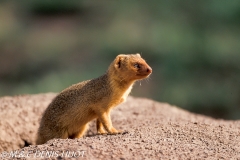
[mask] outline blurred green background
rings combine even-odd
[[[141,0],[121,1],[57,0],[6,1],[2,0],[0,4],[0,96],[52,92],[58,92],[74,83],[102,75],[115,57],[121,53],[135,53],[139,52],[153,69],[153,73],[149,79],[136,83],[131,95],[150,98],[158,101],[170,103],[194,112],[208,115],[219,118],[240,119],[240,0],[227,1],[221,0],[202,0],[192,1],[188,0],[176,1],[151,1]]]

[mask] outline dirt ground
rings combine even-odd
[[[115,128],[129,131],[125,134],[115,135],[96,135],[96,128],[94,122],[90,124],[90,128],[86,136],[80,139],[53,139],[42,145],[34,145],[38,126],[42,114],[44,110],[56,94],[52,93],[46,94],[28,95],[0,98],[0,159],[11,159],[15,157],[15,159],[81,159],[137,159],[230,159],[240,159],[240,121],[233,121],[217,120],[204,116],[191,113],[169,104],[156,102],[148,99],[128,97],[127,102],[115,108],[112,112],[112,120]]]

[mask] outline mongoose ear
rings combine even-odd
[[[126,55],[121,54],[117,56],[115,60],[115,65],[114,63],[115,68],[119,69],[120,68],[121,68],[122,63],[126,56]]]
[[[141,56],[138,52],[136,55],[141,58]]]

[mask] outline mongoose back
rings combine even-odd
[[[45,111],[41,120],[39,130],[38,128],[37,144],[42,144],[53,138],[60,138],[64,139],[69,138],[79,138],[83,136],[87,128],[88,124],[91,120],[96,119],[98,134],[117,134],[123,132],[114,128],[111,121],[110,114],[111,109],[117,105],[125,101],[132,88],[135,81],[148,77],[152,72],[151,68],[139,54],[119,54],[110,65],[106,73],[100,77],[75,84],[67,88],[58,94],[49,105]]]

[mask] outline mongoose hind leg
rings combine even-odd
[[[72,139],[77,138],[81,138],[85,133],[88,128],[88,124],[86,124],[82,126],[77,130],[79,131],[75,133],[68,137]]]

